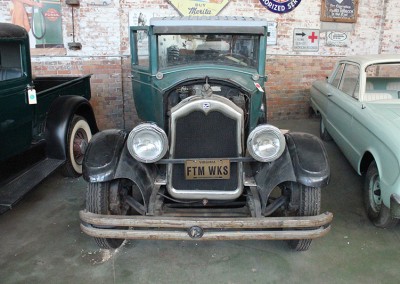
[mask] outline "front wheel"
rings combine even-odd
[[[122,181],[124,180],[114,180],[116,181],[111,181],[99,183],[89,183],[86,195],[86,210],[92,213],[106,215],[128,215],[129,210],[129,206],[126,202],[126,196],[132,193],[130,191],[131,187],[127,184]],[[121,246],[124,240],[125,239],[103,238],[99,238],[95,237],[94,239],[98,246],[105,249],[115,249]]]
[[[292,190],[300,190],[300,198],[299,209],[297,213],[298,216],[314,216],[320,214],[321,194],[321,189],[318,187],[311,187],[298,183],[294,183],[293,186],[298,187]],[[308,250],[311,244],[312,239],[303,239],[299,240],[292,240],[288,241],[289,246],[294,250],[299,251],[304,251]]]
[[[398,223],[398,219],[391,217],[389,208],[384,205],[381,199],[381,195],[380,178],[378,169],[375,160],[369,166],[365,178],[363,191],[364,199],[364,203],[367,215],[371,222],[376,226],[382,228],[389,228],[394,227]]]
[[[92,137],[91,129],[85,118],[79,115],[75,115],[69,125],[67,137],[67,156],[66,161],[62,169],[62,173],[66,176],[71,177],[79,177],[82,173],[82,165],[84,154],[87,148],[89,142]]]

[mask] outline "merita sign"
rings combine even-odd
[[[223,8],[231,1],[229,0],[170,0],[169,3],[183,16],[214,16],[218,15]]]

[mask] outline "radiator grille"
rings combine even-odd
[[[194,111],[185,116],[181,117],[176,120],[176,127],[175,131],[176,135],[174,154],[174,158],[182,159],[211,158],[219,158],[238,157],[237,125],[237,121],[217,111],[213,111],[206,114],[201,111]],[[184,169],[184,164],[174,164],[172,174],[172,186],[178,190],[217,190],[228,191],[235,190],[238,185],[238,167],[237,163],[231,163],[231,172],[229,180],[185,180]]]

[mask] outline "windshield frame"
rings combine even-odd
[[[176,67],[213,64],[237,67],[242,68],[257,69],[259,68],[261,40],[262,35],[251,33],[246,34],[240,33],[226,33],[222,34],[212,33],[199,33],[166,33],[156,34],[157,58],[158,70],[163,70]]]

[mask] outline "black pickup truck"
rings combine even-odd
[[[8,210],[31,189],[50,174],[60,167],[66,176],[76,177],[82,173],[82,161],[84,152],[92,134],[98,131],[93,111],[89,102],[90,96],[90,75],[81,77],[42,77],[32,78],[31,63],[28,34],[23,28],[10,24],[0,23],[0,214]]]

